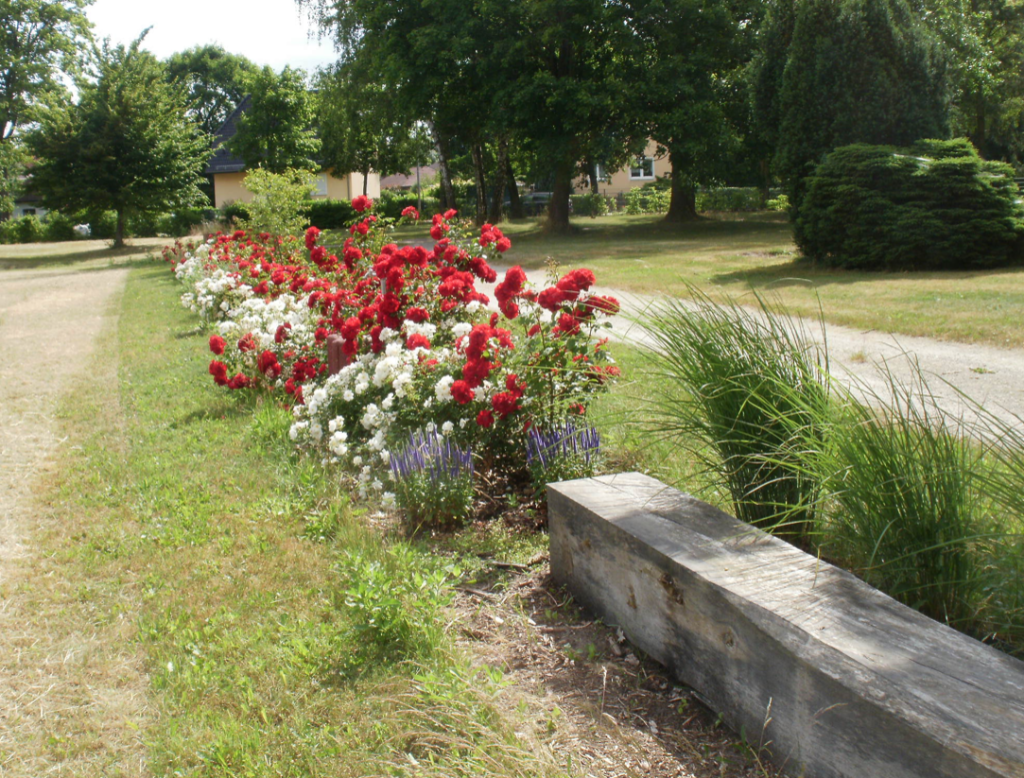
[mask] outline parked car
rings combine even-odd
[[[520,199],[524,212],[528,216],[535,216],[543,214],[547,209],[552,196],[552,192],[532,192],[521,195]]]

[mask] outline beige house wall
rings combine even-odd
[[[252,200],[253,194],[243,186],[245,171],[236,173],[214,173],[214,183],[215,207],[220,208],[228,203],[237,201],[248,202]],[[338,178],[330,171],[327,176],[327,197],[331,199],[348,200],[363,193],[363,176],[358,173],[350,173]],[[371,172],[368,177],[368,193],[371,198],[380,197],[380,178],[378,174]]]
[[[644,152],[645,157],[652,159],[653,175],[648,177],[636,178],[631,177],[630,165],[609,175],[609,171],[602,171],[604,176],[599,183],[599,192],[604,195],[614,197],[651,182],[670,173],[671,169],[667,154],[657,157],[658,145],[653,140],[649,140]],[[589,179],[583,178],[576,183],[576,192],[587,193],[591,192]]]
[[[220,173],[214,174],[214,185],[215,207],[220,208],[230,202],[251,200],[252,194],[242,186],[245,175],[244,171],[237,173]]]

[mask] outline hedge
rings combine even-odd
[[[1012,168],[1004,163],[983,161],[967,139],[949,141],[922,140],[908,149],[860,144],[841,147],[828,154],[808,180],[807,192],[795,217],[795,239],[805,256],[828,266],[884,270],[989,268],[1018,261],[1024,241],[1024,212],[1020,205]]]

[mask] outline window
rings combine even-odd
[[[630,179],[654,179],[654,159],[650,157],[638,157],[634,165],[630,167]]]
[[[327,173],[321,173],[316,176],[315,185],[313,196],[326,197],[328,194],[328,186]]]
[[[37,212],[35,208],[23,208],[23,216],[35,216]]]

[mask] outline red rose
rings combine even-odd
[[[305,234],[305,243],[307,250],[312,250],[316,243],[321,231],[316,226],[310,226]]]
[[[406,347],[410,350],[421,348],[430,349],[431,345],[428,339],[422,333],[416,333],[407,338]]]
[[[238,341],[237,346],[240,351],[244,353],[255,349],[257,344],[252,333],[247,333]]]
[[[519,396],[510,392],[503,392],[494,396],[492,400],[492,405],[495,411],[502,417],[509,415],[520,409],[519,401]]]
[[[373,201],[365,195],[361,195],[352,200],[352,206],[356,211],[361,213],[373,207]]]
[[[216,384],[223,386],[228,384],[227,373],[227,368],[225,364],[216,360],[210,361],[209,372],[213,377]]]
[[[401,213],[401,217],[411,218],[414,220],[419,220],[420,216],[418,210],[414,207],[410,205],[405,208]]]
[[[470,402],[474,399],[474,394],[473,390],[467,382],[463,380],[456,380],[451,387],[451,393],[453,398],[460,404],[466,404]]]
[[[496,248],[499,253],[503,253],[511,248],[511,242],[507,237],[503,237],[498,240],[496,244]]]
[[[413,307],[406,310],[405,318],[416,323],[421,323],[429,320],[429,312],[425,309],[421,307]]]
[[[490,410],[481,410],[477,417],[476,421],[479,426],[484,428],[488,428],[492,426],[494,422],[493,415]]]
[[[217,355],[223,355],[226,346],[226,342],[224,338],[218,335],[212,335],[209,341],[209,347],[212,352]]]
[[[274,377],[280,375],[282,369],[273,351],[265,350],[260,356],[258,360],[258,369],[260,373]]]

